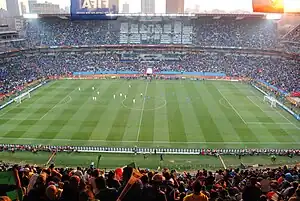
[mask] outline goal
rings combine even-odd
[[[28,92],[26,92],[22,94],[15,98],[14,101],[17,103],[21,103],[22,101],[23,100],[27,98],[30,98],[31,96],[32,95]]]
[[[270,103],[271,107],[276,107],[276,103],[277,101],[274,97],[268,96],[264,96],[264,102],[266,102]]]

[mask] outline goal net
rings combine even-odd
[[[14,99],[16,103],[20,103],[25,99],[32,97],[31,96],[29,92],[26,92],[20,95]]]
[[[275,98],[270,96],[264,96],[264,102],[268,102],[271,106],[272,107],[276,107],[276,102],[277,102]]]

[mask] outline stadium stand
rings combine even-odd
[[[300,24],[297,26],[292,30],[288,33],[287,34],[284,38],[286,40],[290,41],[299,42],[300,40]]]
[[[16,38],[12,40],[3,39],[0,48],[0,52],[11,52],[0,58],[0,95],[21,91],[24,85],[38,79],[53,76],[71,76],[73,72],[137,71],[143,73],[148,66],[152,66],[156,74],[165,71],[210,72],[224,73],[229,76],[248,77],[265,81],[287,92],[300,91],[300,61],[286,57],[277,52],[272,56],[261,55],[242,48],[263,49],[276,48],[278,44],[278,38],[276,32],[276,24],[267,20],[230,17],[223,19],[215,19],[211,17],[189,20],[185,18],[177,19],[162,17],[146,18],[142,16],[135,19],[129,18],[121,18],[116,21],[93,21],[75,22],[54,18],[45,18],[36,20],[28,20],[25,27],[25,40]],[[220,170],[213,172],[204,169],[193,173],[183,172],[179,173],[173,170],[153,171],[145,169],[140,170],[143,176],[131,183],[132,187],[122,200],[169,201],[179,200],[188,201],[192,200],[211,201],[281,201],[300,201],[299,177],[300,173],[299,167],[285,167],[243,170],[237,169]],[[114,171],[106,172],[99,170],[92,165],[88,168],[55,168],[52,164],[49,168],[27,165],[23,166],[0,163],[0,172],[8,172],[14,170],[19,185],[0,185],[0,200],[10,200],[6,196],[8,191],[16,189],[23,189],[24,201],[48,201],[52,200],[69,201],[85,201],[97,199],[101,201],[115,201],[124,189],[135,169],[131,167],[118,168]],[[131,45],[136,44],[160,44],[212,46],[218,46],[217,51],[204,50],[201,54],[185,51],[162,50],[154,54],[146,48],[139,51],[131,50],[98,50],[93,53],[89,50],[71,51],[77,46],[85,47],[102,44],[106,45],[119,44]],[[236,150],[232,149],[214,150],[197,150],[190,150],[189,154],[218,155],[216,154],[268,155],[272,154],[287,156],[291,154],[299,155],[299,150],[255,149]],[[0,145],[0,151],[27,151],[34,152],[39,151],[48,152],[77,151],[84,148],[66,146]],[[300,42],[299,27],[286,35],[286,41]],[[12,52],[29,46],[34,49],[38,46],[48,46],[44,49],[37,49],[27,53],[23,51],[12,55]],[[100,151],[105,152],[114,151],[107,147],[84,147],[89,151]],[[63,51],[57,46],[70,46],[68,51]],[[149,149],[138,148],[138,153],[149,152]],[[287,45],[286,50],[290,51],[293,46]],[[298,52],[297,47],[290,52]],[[223,52],[224,46],[230,49]],[[146,64],[142,60],[151,61]],[[128,153],[134,151],[128,148]]]
[[[57,53],[53,54],[42,54],[34,56],[19,56],[8,59],[3,63],[0,72],[0,81],[2,82],[1,93],[6,93],[34,80],[49,76],[64,75],[74,72],[83,72],[88,71],[92,72],[111,71],[134,71],[145,72],[146,66],[151,66],[158,73],[162,71],[206,72],[213,72],[224,73],[230,76],[235,76],[250,77],[254,79],[260,79],[272,84],[283,90],[290,92],[299,91],[300,74],[299,61],[285,59],[281,58],[233,54],[229,55],[208,53],[204,54],[196,54],[184,53],[178,61],[168,60],[161,58],[157,61],[152,60],[151,64],[142,64],[138,61],[142,58],[130,58],[134,61],[128,62],[128,58],[124,59],[121,53],[98,54],[68,53]]]
[[[27,165],[21,166],[1,163],[0,167],[2,171],[14,171],[16,180],[19,185],[1,185],[0,200],[11,200],[4,197],[8,191],[19,189],[23,190],[24,201],[43,201],[56,200],[89,201],[93,200],[108,201],[115,201],[120,195],[123,200],[172,201],[176,200],[183,201],[195,200],[206,201],[210,200],[219,201],[261,201],[265,200],[270,201],[280,200],[295,201],[300,199],[299,177],[300,171],[298,167],[286,167],[242,170],[238,168],[214,171],[209,171],[205,169],[192,173],[186,172],[179,173],[174,170],[164,169],[161,171],[153,171],[146,169],[139,169],[139,174],[136,169],[131,166],[120,168],[107,172],[97,169],[92,165],[88,168],[56,168],[52,163],[49,168]],[[121,196],[123,189],[128,193]],[[132,174],[134,171],[137,176],[133,179]],[[129,190],[126,188],[130,186]]]
[[[67,20],[55,19],[45,19],[28,21],[26,28],[27,40],[31,41],[32,45],[47,45],[51,46],[64,45],[77,45],[122,44],[194,44],[206,46],[224,46],[239,47],[268,48],[275,47],[277,41],[276,22],[265,20],[260,18],[256,19],[238,19],[235,17],[228,17],[224,19],[214,19],[210,17],[192,20],[186,17],[178,17],[174,19],[167,17],[163,17],[147,18],[143,17],[129,18],[122,17],[115,21],[100,21],[78,22],[71,22]]]
[[[284,46],[285,51],[294,54],[299,54],[300,52],[300,42],[299,44],[300,38],[300,27],[299,20],[300,18],[297,16],[284,16],[282,20],[279,23],[280,31],[284,31],[281,40]],[[282,26],[280,26],[280,23],[282,23]]]

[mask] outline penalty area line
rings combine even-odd
[[[218,91],[221,95],[226,101],[235,112],[243,122],[243,123],[247,125],[247,123],[242,117],[239,113],[234,107],[222,93],[219,89],[217,89]]]
[[[277,113],[282,117],[289,122],[289,124],[293,125],[296,129],[300,130],[300,127],[299,127],[286,117],[279,111],[276,109],[272,107],[271,107],[273,111]],[[261,97],[257,96],[251,89],[251,91],[256,97],[260,98]],[[248,99],[253,102],[248,96],[247,97]],[[264,113],[266,111],[264,111],[257,105]]]
[[[69,97],[70,100],[72,100],[71,96],[67,95],[69,96],[64,97],[62,100],[57,103],[49,110],[38,120],[41,120],[49,113],[55,108],[62,102],[67,98]]]
[[[77,89],[77,88],[76,86],[74,90],[73,90],[61,100],[56,104],[47,112],[38,120],[41,120],[51,111],[56,107],[64,100],[68,97],[69,97],[71,101],[72,99],[73,98],[69,95]]]

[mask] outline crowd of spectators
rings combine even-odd
[[[289,53],[296,54],[300,54],[300,24],[294,28],[283,37],[282,39],[284,46],[284,50]]]
[[[178,35],[179,33],[191,35],[193,36],[192,40],[193,44],[208,46],[221,46],[240,47],[263,48],[275,48],[277,41],[277,29],[276,24],[273,20],[251,19],[242,19],[238,20],[234,17],[226,19],[220,19],[216,20],[211,18],[188,20],[189,24],[184,23],[186,26],[178,27],[180,22],[176,19],[164,20],[160,22],[148,20],[126,19],[119,18],[118,20],[106,21],[72,21],[57,19],[45,19],[28,21],[25,30],[27,39],[31,45],[45,45],[49,46],[70,45],[88,45],[111,44],[119,44],[121,24],[124,21],[129,22],[126,28],[127,37],[131,38],[131,34],[140,38],[136,43],[141,43],[144,39],[144,30],[148,34],[147,37],[151,37],[151,34],[163,34],[164,36],[158,35],[154,37],[177,38],[172,40],[167,40],[161,39],[161,43],[165,42],[178,44]],[[186,33],[185,27],[188,27],[190,33]],[[180,41],[184,44],[184,40]]]
[[[180,58],[167,60],[161,59],[143,63],[137,58],[131,60],[123,61],[122,54],[115,52],[113,53],[56,53],[32,55],[21,55],[4,59],[0,64],[0,95],[16,90],[21,90],[24,84],[40,78],[59,75],[70,75],[74,72],[136,71],[144,73],[147,67],[152,67],[156,73],[164,71],[193,72],[211,72],[224,73],[230,76],[239,76],[260,79],[288,92],[300,91],[300,61],[286,59],[279,57],[269,57],[256,55],[220,53],[206,53],[200,54],[188,53],[178,56]],[[121,201],[143,200],[148,201],[241,201],[300,201],[300,194],[299,181],[300,171],[298,167],[273,168],[244,170],[236,169],[212,171],[200,170],[196,173],[179,173],[174,170],[152,171],[145,169],[139,169],[143,176],[136,181]],[[88,168],[55,168],[53,164],[48,168],[27,165],[23,166],[12,166],[8,164],[0,164],[0,171],[17,170],[24,196],[24,201],[89,201],[97,199],[101,201],[116,201],[127,184],[134,169],[131,167],[119,168],[114,171],[106,172],[99,170],[92,165]],[[25,26],[25,38],[30,46],[58,46],[63,45],[68,46],[110,44],[118,44],[120,37],[120,21],[90,21],[78,22],[54,19],[43,19],[41,20],[29,20]],[[193,44],[205,46],[221,46],[259,48],[273,48],[277,46],[276,24],[271,21],[253,19],[249,20],[223,19],[190,20],[194,33]],[[0,146],[0,150],[17,151],[77,151],[71,147],[46,147],[18,146],[14,147]],[[4,197],[7,191],[16,188],[13,186],[0,184],[0,201],[8,199]],[[300,42],[299,27],[286,36],[291,41]],[[246,154],[258,154],[252,150],[247,150]],[[174,28],[171,21],[163,23],[169,23]]]
[[[213,171],[209,171],[205,169],[192,172],[179,172],[165,168],[160,171],[154,171],[147,169],[137,169],[133,166],[127,166],[106,172],[99,169],[92,164],[86,168],[79,167],[75,168],[56,168],[52,163],[48,168],[28,165],[22,166],[6,164],[0,164],[0,171],[8,171],[13,170],[16,174],[17,187],[21,188],[24,196],[23,201],[91,201],[95,200],[104,201],[116,201],[128,183],[130,187],[126,194],[122,194],[119,200],[126,201],[140,200],[149,201],[300,201],[300,190],[299,181],[300,171],[298,167],[289,167],[285,166],[277,168],[247,169],[229,169]],[[5,196],[7,191],[15,190],[16,186],[12,185],[0,185],[0,196]],[[5,197],[0,197],[0,201],[5,200]],[[136,179],[130,177],[134,174]]]
[[[115,21],[74,21],[53,19],[43,21],[35,20],[30,21],[26,24],[25,31],[25,36],[31,46],[63,46],[89,45],[110,44],[118,44],[119,39],[119,35],[120,29],[119,24],[116,24]]]
[[[277,42],[277,25],[273,21],[263,20],[243,19],[245,20],[226,20],[220,19],[218,20],[197,20],[195,26],[195,43],[200,45],[207,46],[218,46],[241,47],[260,48],[264,49],[268,48],[275,49]]]
[[[288,33],[284,38],[284,40],[288,41],[295,42],[299,43],[300,41],[300,23],[297,27],[293,28],[293,30]]]
[[[0,40],[0,53],[15,51],[19,51],[19,50],[27,47],[26,41],[21,39],[19,40]]]
[[[183,55],[177,60],[163,60],[147,62],[140,62],[138,59],[130,62],[122,62],[122,54],[112,53],[92,54],[74,53],[56,53],[54,54],[41,54],[34,56],[20,56],[7,59],[4,63],[0,64],[0,93],[6,93],[17,89],[26,83],[44,77],[52,76],[69,75],[75,72],[101,72],[108,71],[112,72],[125,71],[138,71],[144,74],[147,67],[152,67],[156,73],[163,71],[194,72],[209,72],[224,73],[229,76],[249,77],[265,81],[287,92],[300,91],[300,76],[299,61],[293,60],[289,60],[278,57],[269,57],[248,55],[226,54],[195,54],[187,53]]]

